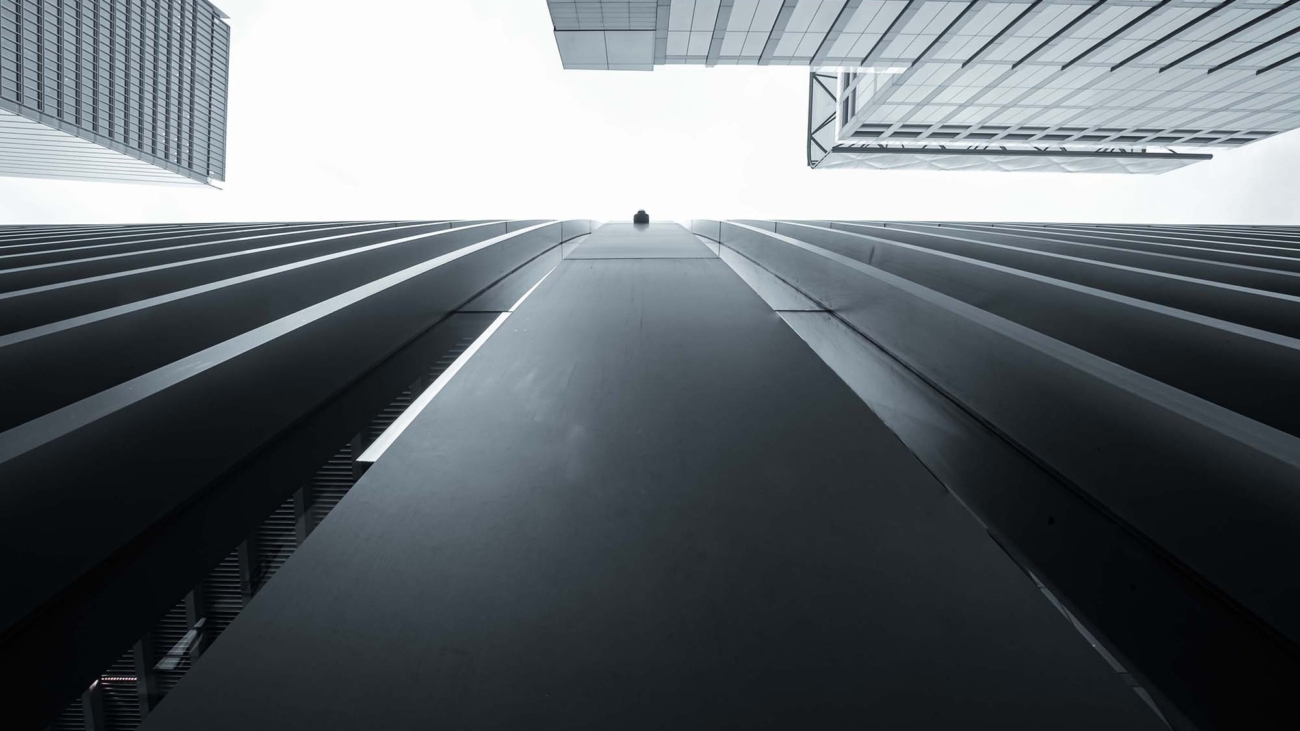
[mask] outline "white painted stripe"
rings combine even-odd
[[[10,429],[0,434],[0,463],[17,457],[164,390],[376,294],[451,262],[500,243],[541,228],[558,224],[553,221],[530,226],[464,247],[370,282],[237,336]]]
[[[92,323],[166,303],[298,269],[423,238],[431,237],[494,224],[485,223],[455,228],[446,229],[390,240],[257,271],[157,296],[0,336],[0,348]]]
[[[493,322],[423,393],[364,451],[357,461],[371,463],[376,461],[459,371],[468,361],[510,316],[511,312],[502,312]]]
[[[371,463],[375,462],[428,405],[509,317],[542,283],[555,270],[554,266],[535,284],[506,312],[500,313],[490,326],[441,374],[434,381],[357,459],[357,461]]]
[[[508,311],[508,313],[514,313],[522,304],[545,280],[554,271],[556,267],[553,267],[545,273],[541,279],[540,279],[515,302]]]

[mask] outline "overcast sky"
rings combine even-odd
[[[652,72],[562,71],[544,0],[219,0],[233,27],[227,178],[223,190],[0,178],[0,223],[526,217],[624,219],[643,207],[659,220],[705,217],[1300,223],[1300,131],[1285,134],[1161,176],[839,171],[811,171],[805,164],[807,69],[774,67],[661,67]]]

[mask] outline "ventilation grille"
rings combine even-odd
[[[201,655],[228,628],[250,599],[276,575],[301,543],[343,499],[362,473],[354,459],[376,439],[473,343],[475,336],[465,336],[439,358],[430,369],[390,402],[359,433],[316,470],[309,480],[262,521],[252,534],[218,564],[195,589],[158,620],[149,635],[110,666],[82,697],[68,705],[49,728],[55,731],[87,731],[87,715],[94,717],[94,727],[118,731],[130,731],[139,726],[148,710],[174,689]],[[154,692],[146,698],[137,677],[136,648],[149,656],[141,658]],[[85,713],[87,698],[91,704],[90,714]]]
[[[63,710],[49,727],[50,731],[85,731],[84,710],[82,699],[78,699]]]
[[[207,623],[197,630],[192,626],[188,609],[190,602],[188,598],[175,605],[155,626],[151,635],[153,656],[150,661],[154,674],[155,692],[160,696],[170,692],[190,668],[200,632],[207,629]]]
[[[99,686],[102,698],[105,727],[109,731],[130,731],[139,725],[143,717],[141,709],[141,695],[136,676],[136,665],[133,649],[122,655],[116,662],[112,664],[101,678]]]
[[[369,443],[378,439],[380,435],[390,427],[412,403],[420,390],[413,390],[408,388],[374,418],[367,428],[365,434]]]
[[[320,468],[308,483],[307,492],[310,503],[308,511],[309,529],[314,529],[339,502],[355,483],[357,478],[354,471],[354,452],[352,442],[346,444],[324,465]]]
[[[209,642],[223,632],[242,609],[244,605],[244,598],[241,577],[239,554],[239,549],[233,551],[214,568],[204,580],[202,590],[206,612],[205,626],[209,634]]]
[[[255,592],[267,583],[284,564],[299,545],[299,538],[295,513],[296,496],[291,496],[265,519],[250,542],[257,559],[255,568],[250,579]]]

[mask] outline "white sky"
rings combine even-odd
[[[1288,133],[1161,176],[840,171],[810,171],[805,164],[807,69],[777,67],[661,67],[652,72],[562,71],[544,0],[219,0],[233,27],[227,178],[224,190],[0,178],[0,223],[572,217],[622,220],[643,207],[656,219],[774,217],[879,219],[1300,223],[1300,132]]]

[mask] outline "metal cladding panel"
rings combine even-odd
[[[1300,231],[1286,227],[746,221],[675,226],[523,221],[0,228],[0,380],[3,525],[11,588],[0,608],[17,619],[0,634],[0,672],[13,696],[9,726],[98,727],[216,727],[333,726],[807,725],[871,719],[893,727],[934,719],[935,727],[1153,727],[1146,699],[1176,728],[1295,728],[1299,673],[1292,574],[1300,453],[1292,373],[1299,353]],[[354,459],[457,356],[476,352],[362,478]],[[202,657],[149,671],[196,627],[193,607],[207,608]],[[195,364],[288,318],[294,326],[229,358]],[[167,373],[183,376],[146,397],[134,390]],[[58,414],[94,418],[62,434]],[[315,307],[364,292],[327,315]]]
[[[1041,252],[1035,247],[979,241],[940,229],[913,229],[836,223],[837,230],[792,223],[778,223],[777,232],[860,261],[1039,332],[1294,436],[1300,436],[1300,415],[1277,393],[1286,393],[1300,368],[1300,340],[1261,337],[1258,329],[1230,326],[1228,319],[1212,319],[1161,304],[1188,298],[1160,291],[1177,288],[1181,281],[1155,270],[1150,274],[1125,270],[1123,265]],[[1258,324],[1273,332],[1300,331],[1300,305],[1280,298],[1271,308],[1257,307]],[[1192,284],[1187,287],[1203,300],[1203,310],[1230,318],[1241,311],[1238,291]]]
[[[1286,256],[1285,250],[1263,243],[1246,243],[1250,238],[1239,238],[1228,247],[1221,242],[1197,240],[1196,235],[1168,229],[1148,230],[1098,226],[1046,230],[1035,226],[999,226],[995,229],[977,224],[948,223],[942,225],[926,224],[904,227],[891,224],[890,229],[912,228],[916,230],[944,234],[960,244],[961,240],[1034,250],[1042,262],[1051,259],[1053,254],[1068,257],[1084,256],[1094,262],[1132,266],[1149,272],[1181,275],[1200,280],[1240,286],[1253,290],[1300,296],[1300,256]],[[1203,297],[1188,297],[1173,305],[1185,309],[1210,305]],[[1286,320],[1274,317],[1264,329],[1286,326]],[[1115,270],[1096,265],[1095,270],[1108,273]],[[970,250],[990,252],[992,247],[976,247]],[[1274,310],[1261,308],[1260,315]]]
[[[554,27],[558,30],[655,30],[657,0],[581,0],[577,2],[569,0],[546,0]]]
[[[652,70],[654,57],[654,31],[639,31],[617,30],[594,31],[584,30],[577,31],[555,30],[555,36],[563,67],[569,69],[614,70]]]
[[[245,473],[272,445],[288,438],[365,377],[488,286],[561,243],[561,222],[528,222],[274,225],[77,228],[47,231],[18,228],[1,230],[0,281],[63,273],[63,281],[32,280],[1,293],[6,318],[0,340],[0,369],[27,374],[2,381],[6,423],[0,435],[0,479],[5,485],[0,513],[9,584],[0,608],[3,673],[33,704],[9,715],[19,728],[68,701],[69,689],[84,688],[111,658],[95,660],[115,642],[119,654],[155,617],[132,607],[173,606],[180,595],[155,598],[153,585],[191,586],[202,576],[208,541],[232,531],[185,512],[204,504],[214,514],[241,515],[260,499],[242,491],[239,505],[216,506],[234,476],[260,484]],[[149,578],[145,567],[190,561],[187,575]],[[266,492],[278,506],[293,482]],[[57,542],[46,540],[57,524],[67,537]],[[176,560],[151,552],[158,545],[169,546]],[[335,435],[324,446],[324,458],[338,446]],[[53,367],[30,370],[32,357]],[[183,523],[191,528],[179,535],[167,532]]]
[[[0,99],[0,175],[20,177],[54,178],[175,185],[197,185],[199,180],[157,165],[140,155],[127,150],[116,150],[101,145],[90,135],[64,124],[54,127],[26,117],[16,105],[8,104],[20,113],[5,109],[6,104]]]
[[[824,126],[823,94],[810,86],[809,165],[824,168],[1132,173],[1159,174],[1193,163],[1196,158],[1167,155],[1239,147],[1300,126],[1300,8],[1287,1],[1250,6],[1192,0],[1041,0],[682,0],[659,3],[656,18],[642,12],[639,26],[628,21],[639,3],[548,3],[564,68],[601,69],[647,69],[659,64],[808,66],[815,74],[839,79],[828,88],[835,124]],[[932,148],[995,148],[1008,146],[1042,149],[1164,151],[1150,156],[1074,158],[1069,154],[1023,158],[991,151],[961,159],[943,156]],[[833,146],[877,142],[922,145],[924,151],[836,154],[814,165]]]
[[[720,259],[692,256],[697,239],[677,225],[601,229],[576,249],[601,258],[568,259],[559,265],[399,438],[184,683],[147,719],[144,729],[275,728],[288,716],[311,728],[428,724],[449,728],[590,727],[777,727],[858,724],[1040,728],[1046,716],[1060,728],[1160,728],[1159,721],[1070,627],[962,507]],[[627,258],[614,251],[633,235],[641,246],[683,251],[683,256]]]
[[[0,332],[10,334],[155,298],[241,276],[247,277],[277,267],[292,266],[306,258],[349,252],[362,245],[385,241],[385,223],[346,225],[342,227],[314,225],[183,230],[157,234],[132,234],[93,237],[83,246],[76,244],[25,248],[0,258],[12,266],[0,276],[0,296],[25,306],[0,309]],[[447,223],[430,224],[426,230],[433,231],[449,227]]]
[[[1282,288],[1292,265],[1300,262],[1300,246],[1291,234],[1227,232],[1160,227],[737,221],[721,223],[721,242],[819,303],[830,319],[788,316],[833,361],[852,348],[875,353],[846,361],[861,385],[857,389],[931,468],[990,524],[990,530],[1058,592],[1158,698],[1199,727],[1216,727],[1232,719],[1261,717],[1260,728],[1289,728],[1297,722],[1290,690],[1300,678],[1296,657],[1295,582],[1282,579],[1284,558],[1293,554],[1300,509],[1292,486],[1300,482],[1300,452],[1290,374],[1300,343],[1288,331],[1293,303],[1271,291],[1223,285],[1244,275],[1213,255],[1255,256],[1258,283]],[[976,474],[1001,471],[966,451],[989,438],[1006,443],[1008,466],[1055,480],[1076,497],[1068,532],[1079,531],[1065,549],[1066,498],[1050,511],[1037,509],[1044,495],[1000,487]],[[839,345],[826,333],[843,326],[862,345]],[[951,423],[920,417],[953,407],[965,414]],[[1167,261],[1147,250],[1163,242],[1180,256]],[[1224,664],[1244,669],[1229,684],[1220,671]],[[880,386],[881,377],[899,383],[893,391]],[[1057,253],[1072,240],[1073,257]],[[862,364],[882,357],[893,366]]]
[[[816,275],[812,282],[790,279],[797,287],[806,282],[828,308],[844,312],[852,324],[927,373],[936,383],[1044,460],[1207,579],[1223,587],[1284,634],[1300,639],[1299,611],[1287,608],[1300,597],[1265,580],[1279,568],[1261,557],[1285,555],[1294,538],[1285,515],[1300,518],[1300,498],[1290,488],[1300,471],[1300,440],[1010,320],[865,262],[871,248],[862,246],[861,259],[815,246],[813,251],[760,231],[747,231],[734,223],[728,230],[743,253],[758,247],[765,266],[777,256],[786,259],[778,269],[796,265]],[[1225,515],[1252,529],[1227,546],[1203,528]],[[1038,405],[1051,402],[1077,416],[1068,422],[1051,420]],[[1183,494],[1178,517],[1168,512],[1166,502]],[[927,337],[916,337],[915,322],[928,320]],[[1098,448],[1112,454],[1114,461],[1096,462]],[[1129,415],[1125,424],[1113,423],[1116,412]],[[1217,337],[1214,327],[1207,327],[1203,337]]]
[[[661,240],[655,235],[668,231],[678,231],[681,227],[674,223],[626,224],[607,223],[598,229],[597,234],[586,240],[582,245],[569,255],[569,259],[655,258],[716,258],[715,254],[693,237],[682,237],[674,236]]]
[[[220,305],[204,328],[195,328],[188,305],[202,307],[202,299],[190,298],[139,311],[165,330],[156,330],[140,347],[124,348],[117,317],[8,345],[0,354],[8,367],[27,374],[5,383],[30,386],[5,398],[22,404],[30,419],[0,435],[7,446],[0,471],[9,486],[3,515],[6,547],[28,570],[11,572],[9,600],[0,619],[8,626],[238,461],[242,456],[505,273],[559,241],[559,223],[509,238],[510,242],[452,262],[428,277],[413,277],[340,304],[336,311],[321,310],[317,319],[292,310],[348,295],[320,292],[325,282],[309,267],[292,288],[272,278],[254,282],[263,288],[213,292]],[[98,378],[78,384],[76,393],[29,388],[42,377],[29,367],[48,358],[76,360],[97,344]],[[54,518],[73,526],[79,551],[65,544],[42,549],[36,537]],[[276,321],[268,303],[287,297],[288,321]],[[499,231],[473,229],[463,245],[486,240]],[[380,278],[401,267],[393,264],[364,274]],[[200,421],[183,418],[197,409],[208,417]],[[233,432],[222,425],[233,418],[243,427]],[[138,450],[121,450],[120,440],[141,445]],[[39,417],[44,402],[60,410]],[[141,398],[156,388],[161,398]],[[92,495],[83,494],[87,485],[96,485]],[[197,357],[207,368],[189,364]],[[111,521],[105,511],[120,511]],[[270,339],[259,344],[261,331]]]

